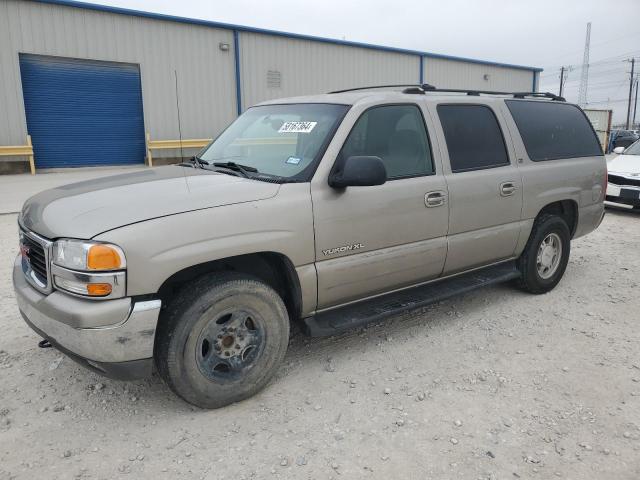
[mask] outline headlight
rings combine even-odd
[[[52,276],[55,286],[60,290],[76,295],[100,299],[123,298],[126,292],[126,261],[124,253],[120,247],[110,244],[68,239],[63,239],[55,242],[53,246],[52,269]]]
[[[123,250],[116,246],[103,243],[89,242],[69,239],[55,241],[53,248],[53,263],[59,266],[75,270],[86,271],[103,271],[120,270],[126,268],[126,261]]]

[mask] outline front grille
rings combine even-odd
[[[615,185],[628,186],[635,186],[640,187],[640,177],[636,179],[632,179],[616,175],[608,174],[608,182]]]
[[[51,281],[49,269],[49,261],[52,242],[32,232],[27,231],[22,228],[20,230],[20,247],[22,258],[22,268],[28,282],[35,288],[43,293],[51,293]]]
[[[39,243],[28,236],[24,234],[22,242],[26,252],[26,256],[29,261],[31,268],[37,277],[43,284],[47,284],[47,260],[44,247]]]

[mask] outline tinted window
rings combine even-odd
[[[598,156],[602,155],[600,144],[587,118],[579,108],[573,105],[554,102],[508,100],[506,103],[512,115],[520,133],[530,159],[534,161],[539,161],[588,156]]]
[[[380,157],[385,165],[389,179],[432,174],[434,172],[428,137],[421,112],[415,105],[391,105],[371,108],[363,113],[354,126],[341,150],[341,158],[364,155]]]
[[[494,113],[490,108],[482,105],[439,105],[437,109],[446,140],[451,166],[453,172],[461,172],[496,167],[509,164],[509,161],[502,133]]]

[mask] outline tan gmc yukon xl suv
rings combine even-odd
[[[607,166],[594,131],[581,109],[551,94],[506,93],[440,90],[424,85],[397,89],[362,89],[266,102],[247,110],[191,162],[73,184],[41,192],[27,201],[19,217],[20,247],[13,274],[17,302],[24,319],[43,339],[42,346],[52,345],[81,363],[114,378],[129,379],[150,375],[155,367],[174,392],[190,403],[206,408],[219,407],[252,396],[269,382],[286,353],[292,321],[310,335],[329,335],[496,282],[513,281],[529,293],[542,294],[556,287],[568,263],[571,240],[595,230],[603,218]]]

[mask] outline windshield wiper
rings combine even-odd
[[[212,166],[226,168],[240,173],[243,177],[248,178],[252,178],[254,173],[258,173],[258,169],[254,167],[240,164],[233,162],[214,162]]]
[[[194,155],[192,158],[192,162],[194,163],[201,168],[205,167],[203,166],[205,165],[209,165],[209,162],[205,161],[207,160],[204,160],[197,155]]]

